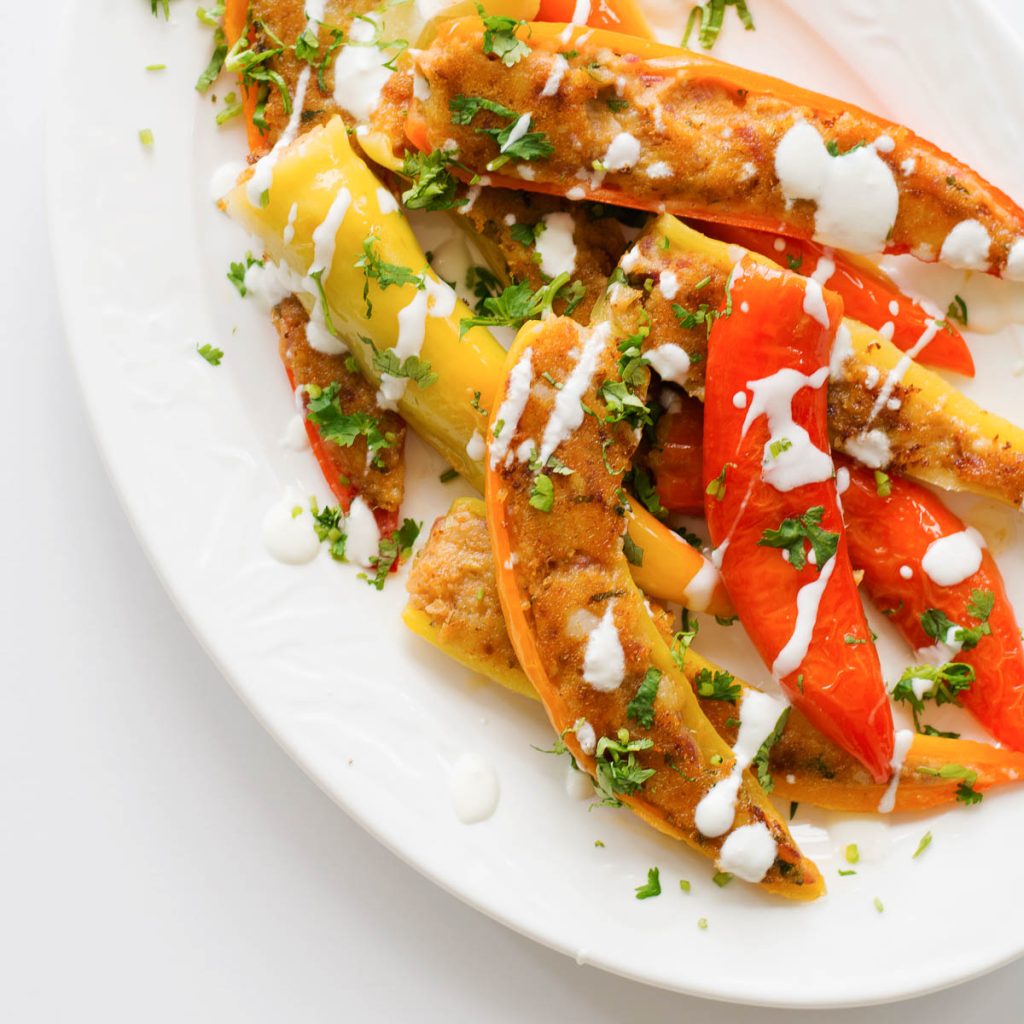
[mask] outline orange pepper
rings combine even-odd
[[[646,39],[653,37],[650,27],[635,0],[593,0],[585,23],[592,28],[610,30]],[[577,6],[577,0],[542,0],[535,20],[539,22],[562,23],[572,22]]]

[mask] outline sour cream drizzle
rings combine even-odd
[[[272,149],[254,165],[252,175],[246,185],[246,195],[251,206],[258,208],[262,206],[262,197],[272,187],[274,170],[284,148],[292,143],[297,135],[300,123],[311,70],[307,65],[300,74],[296,86],[292,113],[286,126]]]
[[[558,92],[565,74],[569,69],[569,62],[562,54],[556,53],[553,59],[549,75],[540,94],[543,99],[555,96]]]
[[[595,372],[599,358],[606,345],[611,326],[608,321],[591,330],[578,361],[556,397],[552,413],[545,427],[539,457],[540,464],[544,465],[561,444],[581,425],[584,415],[581,399],[589,387]]]
[[[572,215],[566,212],[546,214],[543,219],[544,228],[536,238],[535,249],[540,258],[540,270],[547,276],[553,278],[563,273],[572,274],[576,266],[577,251],[574,239],[575,221]]]
[[[975,528],[969,527],[965,530],[935,540],[929,545],[921,562],[922,571],[938,586],[954,586],[966,580],[978,571],[982,563],[984,540]]]
[[[759,749],[775,727],[780,716],[788,705],[787,700],[749,689],[740,706],[741,722],[733,752],[735,759],[729,775],[718,781],[698,803],[695,813],[695,823],[701,834],[709,838],[715,838],[724,834],[732,827],[735,817],[736,802],[745,769],[751,764]]]
[[[772,675],[776,680],[780,680],[799,668],[807,654],[817,621],[819,608],[822,597],[834,570],[836,558],[832,555],[822,567],[816,579],[800,588],[797,595],[797,615],[792,635],[780,651],[772,665]]]
[[[869,426],[889,401],[893,392],[904,376],[916,357],[934,338],[943,325],[938,319],[930,318],[927,322],[924,330],[911,348],[905,351],[892,370],[888,373],[878,394],[868,418]]]
[[[913,730],[896,730],[894,737],[894,751],[890,766],[892,770],[892,776],[878,806],[878,812],[888,814],[894,810],[896,794],[900,781],[900,775],[903,764],[912,744],[914,735]]]
[[[314,254],[313,261],[308,272],[310,276],[319,272],[325,276],[329,275],[333,261],[337,235],[352,201],[351,193],[347,187],[340,187],[332,202],[324,221],[313,230]]]
[[[490,441],[490,466],[494,470],[506,455],[529,397],[533,382],[532,357],[532,348],[527,347],[509,374],[509,380],[506,396],[496,414],[495,428],[500,424],[500,432]]]
[[[625,671],[625,657],[618,631],[614,619],[614,608],[615,600],[610,600],[598,625],[589,634],[585,649],[583,679],[594,689],[600,692],[611,692],[619,688],[623,682]]]
[[[752,396],[742,430],[742,437],[761,414],[767,416],[770,437],[765,446],[762,464],[762,479],[780,492],[787,492],[804,485],[831,479],[834,471],[830,455],[812,444],[808,432],[793,420],[792,403],[797,393],[804,388],[820,389],[828,379],[829,367],[822,367],[809,376],[791,368],[784,368],[767,377],[747,382],[746,386]],[[789,441],[789,446],[782,450],[782,440]],[[774,443],[776,453],[771,452]]]
[[[728,835],[722,845],[716,862],[719,869],[751,883],[761,882],[775,861],[778,847],[765,822],[756,822],[736,829]]]

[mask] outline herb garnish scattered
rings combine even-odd
[[[377,557],[372,558],[373,578],[362,572],[359,577],[378,590],[382,590],[392,568],[400,559],[408,557],[411,552],[412,546],[419,535],[422,525],[407,517],[392,536],[380,539]]]
[[[709,51],[715,45],[721,31],[727,7],[735,7],[738,15],[745,29],[750,32],[755,29],[754,21],[745,0],[709,0],[702,5],[694,6],[690,11],[681,45],[687,47],[694,28],[698,27],[698,40],[701,47]]]
[[[658,867],[653,867],[648,870],[648,875],[647,882],[635,888],[636,899],[641,900],[653,897],[660,895],[662,891],[660,883],[660,873]]]
[[[516,32],[519,27],[528,24],[524,21],[506,16],[489,16],[481,5],[477,3],[477,9],[482,19],[484,29],[483,38],[483,54],[497,56],[505,66],[511,67],[530,54],[531,50],[527,44],[516,36]]]
[[[785,729],[792,707],[786,707],[780,715],[774,728],[759,749],[752,762],[752,766],[762,787],[767,793],[771,793],[775,787],[769,768],[769,762],[771,750],[781,737]]]
[[[632,795],[639,791],[650,777],[655,774],[655,770],[641,767],[636,759],[636,752],[648,749],[654,744],[649,738],[630,739],[628,729],[619,729],[616,738],[605,736],[599,739],[595,753],[596,762],[597,788],[604,794],[601,804],[605,806],[618,807],[622,805],[618,795]]]
[[[627,706],[627,716],[638,723],[642,728],[649,729],[653,726],[655,716],[654,703],[663,674],[659,669],[651,667],[646,672],[633,698]]]
[[[223,351],[207,343],[196,347],[199,355],[211,365],[215,366],[219,366],[224,355]]]
[[[487,164],[487,171],[495,171],[511,160],[530,161],[549,158],[554,152],[554,147],[544,132],[530,131],[528,121],[525,131],[519,130],[513,139],[513,130],[519,126],[522,119],[518,113],[485,97],[458,95],[449,100],[449,106],[452,124],[469,125],[481,110],[491,113],[507,122],[504,128],[475,128],[476,133],[489,135],[499,147],[499,155]]]
[[[789,518],[783,520],[778,529],[766,529],[757,545],[781,549],[789,553],[788,559],[794,570],[802,570],[807,562],[805,542],[810,544],[815,556],[815,564],[819,572],[829,559],[835,555],[839,538],[839,533],[821,529],[821,523],[824,513],[824,506],[814,506],[797,519]]]

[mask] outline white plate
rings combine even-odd
[[[64,22],[48,134],[48,168],[53,248],[71,349],[102,452],[134,527],[182,613],[256,715],[318,783],[373,834],[438,884],[506,924],[579,960],[666,988],[727,1000],[797,1006],[848,1005],[908,996],[964,980],[1005,962],[1024,951],[1024,897],[1016,879],[1024,836],[1024,793],[996,794],[975,810],[887,821],[797,816],[797,836],[828,877],[830,894],[810,907],[770,901],[738,883],[717,890],[707,862],[645,828],[626,812],[594,810],[565,796],[565,765],[530,748],[550,744],[549,729],[537,706],[478,682],[402,629],[400,582],[379,595],[324,555],[300,569],[274,563],[260,544],[260,519],[289,483],[326,498],[313,458],[279,443],[293,410],[270,326],[254,306],[239,299],[223,275],[246,243],[209,203],[211,173],[243,150],[238,128],[215,130],[211,103],[191,90],[210,43],[186,0],[172,1],[173,21],[154,20],[142,0],[81,0]],[[1010,193],[1024,199],[1020,97],[1024,95],[1023,57],[984,6],[953,1],[836,0],[826,5],[759,1],[757,33],[740,32],[732,11],[717,54],[874,106],[963,156]],[[494,818],[472,827],[457,823],[447,791],[451,764],[472,749],[496,766],[502,795]],[[1019,383],[1006,372],[1021,356],[1012,337],[979,338],[977,397],[1012,416]],[[1024,576],[1015,516],[970,499],[958,505],[994,539],[1005,531],[1013,549],[1000,555],[1019,606],[1024,608]],[[436,483],[439,459],[414,444],[408,514],[430,521],[458,491]],[[841,846],[855,840],[863,853],[857,877],[837,878]],[[637,902],[632,892],[657,863],[665,890],[661,898]],[[198,342],[212,342],[227,352],[222,367],[212,369],[194,353]],[[910,857],[926,827],[936,838],[924,858]],[[708,631],[709,653],[738,641]],[[146,152],[136,137],[140,128],[152,128],[156,146]],[[89,88],[82,88],[81,54],[89,54]],[[694,882],[690,896],[678,891],[681,876]],[[142,70],[151,61],[169,65],[163,73]]]

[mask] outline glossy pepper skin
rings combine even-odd
[[[858,596],[833,478],[780,491],[762,478],[762,458],[770,460],[768,417],[757,413],[754,392],[747,384],[793,370],[818,382],[796,391],[789,406],[794,424],[806,430],[810,445],[827,454],[826,385],[830,347],[843,314],[840,298],[821,292],[829,328],[804,309],[809,300],[807,281],[797,276],[743,259],[734,274],[728,299],[711,331],[707,368],[704,437],[704,473],[706,517],[726,587],[753,643],[774,674],[792,702],[824,735],[859,760],[879,783],[890,777],[894,726],[879,661]],[[796,519],[820,507],[822,529],[838,535],[834,555],[819,567],[808,563],[799,569],[783,558],[781,549],[760,545],[766,530],[779,530],[785,519]],[[814,453],[798,443],[793,450],[801,458]],[[812,595],[821,595],[816,611]]]
[[[806,239],[784,238],[775,233],[708,222],[698,227],[715,238],[759,253],[803,276],[812,276],[843,299],[846,316],[887,334],[890,329],[892,343],[903,352],[914,348],[929,329],[932,318],[920,304],[902,293],[880,268],[867,259],[836,250]],[[943,326],[915,357],[918,362],[971,377],[975,374],[974,362],[966,342],[954,325],[946,318]],[[831,262],[834,268],[829,274],[823,259]]]
[[[963,531],[966,525],[928,490],[894,476],[882,483],[883,496],[873,473],[842,457],[837,463],[848,470],[850,483],[842,498],[848,526],[849,547],[853,563],[864,570],[863,586],[874,603],[884,612],[914,649],[927,648],[936,642],[922,628],[921,615],[929,609],[942,610],[952,622],[966,627],[978,624],[966,610],[974,590],[993,594],[993,608],[987,620],[991,633],[982,637],[974,649],[961,651],[954,660],[972,665],[977,675],[972,686],[960,694],[960,701],[998,741],[1016,750],[1024,750],[1024,651],[1020,630],[996,563],[987,548],[983,549],[980,569],[962,582],[948,587],[935,584],[921,568],[921,560],[933,540]],[[905,568],[912,574],[908,580],[900,570]]]

